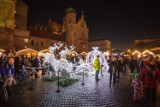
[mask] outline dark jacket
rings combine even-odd
[[[39,60],[37,59],[39,58],[35,58],[34,61],[33,66],[35,67],[39,67],[41,65],[41,61]]]

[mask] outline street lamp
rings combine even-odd
[[[27,48],[27,44],[28,40],[27,38],[24,38],[25,46],[25,48]]]

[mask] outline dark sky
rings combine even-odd
[[[32,24],[47,24],[48,20],[49,19],[53,19],[51,20],[61,24],[62,22],[62,18],[64,15],[66,9],[70,7],[76,8],[78,17],[80,17],[82,10],[84,13],[86,22],[89,27],[89,39],[91,40],[102,39],[107,39],[111,41],[112,43],[112,48],[123,49],[129,48],[129,47],[133,46],[134,41],[135,39],[154,38],[160,36],[160,6],[157,0],[103,0],[23,0],[29,7],[29,23]]]

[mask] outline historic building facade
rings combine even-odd
[[[84,51],[87,52],[88,50],[88,28],[84,19],[84,16],[82,12],[81,18],[77,21],[76,14],[76,10],[72,8],[68,8],[70,9],[67,9],[63,18],[63,20],[62,25],[52,21],[53,20],[49,19],[48,24],[49,25],[38,25],[40,24],[34,25],[30,25],[29,28],[30,34],[28,44],[27,42],[28,47],[38,50],[38,51],[44,49],[48,48],[48,47],[56,42],[60,41],[64,43],[65,44],[72,45],[72,43],[75,47],[75,51],[76,51],[79,53]]]
[[[153,49],[157,47],[160,47],[160,38],[155,38],[153,39],[147,39],[139,40],[135,40],[133,49],[131,50],[138,50],[142,51],[147,49],[151,50],[149,49]]]
[[[94,41],[90,41],[89,44],[89,51],[94,50],[91,48],[96,47],[98,47],[99,50],[103,52],[105,52],[109,51],[110,53],[111,49],[111,42],[108,40],[96,40]]]
[[[75,51],[80,52],[84,51],[88,52],[88,34],[89,30],[84,19],[84,17],[83,13],[82,13],[80,18],[77,20],[76,10],[72,8],[67,9],[63,18],[63,20],[62,24],[57,24],[59,23],[54,22],[50,19],[49,18],[48,25],[43,25],[37,24],[28,26],[27,28],[28,7],[27,5],[20,0],[1,0],[0,3],[0,48],[1,48],[7,51],[12,48],[13,48],[14,46],[17,51],[21,49],[28,48],[32,48],[38,51],[45,49],[46,49],[53,44],[58,42],[60,41],[64,43],[65,44],[69,45],[73,44],[75,47]]]

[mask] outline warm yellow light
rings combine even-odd
[[[82,52],[81,55],[83,55],[88,54],[86,52]]]
[[[133,52],[132,55],[136,54],[136,53],[140,55],[142,54],[140,52],[136,50],[136,51]]]
[[[107,51],[108,52],[104,52],[105,55],[108,56],[111,54]]]
[[[23,49],[18,51],[18,53],[21,52],[26,52],[24,51],[28,52],[26,51],[32,51],[36,53],[37,53],[37,51],[33,49],[29,48],[25,49]]]
[[[45,53],[40,53],[39,51],[38,56],[43,56],[44,54]]]
[[[0,48],[0,52],[5,52],[5,50],[1,49]]]
[[[73,55],[72,54],[78,55],[78,53],[74,51],[71,52],[69,54]]]
[[[39,51],[39,53],[46,53],[50,51],[48,49],[44,49],[44,50]]]
[[[152,51],[146,50],[141,54],[143,54],[148,53],[152,55],[155,53],[150,52]]]

